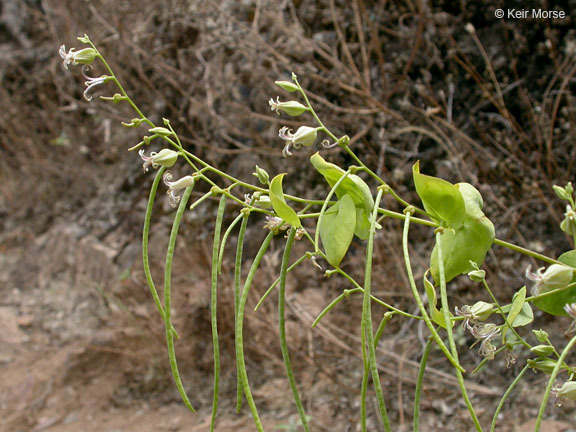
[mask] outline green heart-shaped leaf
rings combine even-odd
[[[374,205],[374,201],[369,187],[360,177],[354,174],[349,174],[341,183],[335,191],[336,195],[340,199],[348,193],[351,197],[357,210],[356,215],[356,224],[354,232],[360,239],[367,239],[369,234],[370,224],[369,216],[371,213]],[[334,164],[325,161],[319,153],[315,153],[310,159],[313,166],[326,180],[332,188],[346,172],[341,168]]]
[[[460,227],[464,221],[466,215],[464,199],[457,186],[450,183],[442,179],[420,174],[419,161],[413,167],[413,177],[417,193],[421,199],[427,213],[435,220],[442,225],[446,225],[455,229]]]
[[[354,235],[354,228],[356,224],[356,211],[353,199],[349,194],[346,194],[336,203],[329,208],[323,215],[320,226],[320,237],[325,250],[328,262],[335,267],[339,266],[347,251],[350,245]]]

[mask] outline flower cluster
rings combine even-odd
[[[464,317],[463,326],[468,329],[473,336],[480,342],[480,347],[479,354],[489,360],[493,360],[496,348],[492,343],[493,339],[500,334],[500,328],[492,323],[483,323],[494,311],[494,305],[481,301],[471,306],[465,305],[460,309],[456,307],[456,315]]]

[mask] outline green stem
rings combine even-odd
[[[377,365],[376,354],[372,324],[371,303],[371,283],[374,239],[376,227],[377,213],[378,207],[384,191],[379,187],[375,202],[371,218],[371,223],[366,252],[365,275],[361,326],[363,335],[365,333],[365,344],[367,347],[368,357],[370,370],[380,413],[385,431],[391,432],[391,428],[388,416]]]
[[[442,232],[439,228],[436,232],[437,257],[440,279],[440,289],[442,309],[450,348],[454,358],[458,363],[458,353],[454,339],[452,328],[453,326],[449,312],[450,308],[448,303],[446,281],[443,257],[442,244]],[[480,424],[474,409],[467,393],[462,372],[456,368],[455,371],[459,385],[463,398],[471,416],[473,422],[477,431],[481,432],[482,428]]]
[[[174,334],[171,319],[171,281],[172,265],[176,242],[179,226],[189,198],[193,188],[191,187],[185,189],[175,216],[171,232],[166,256],[164,286],[164,297],[165,327],[166,339],[170,365],[174,380],[176,384],[179,393],[184,403],[191,412],[195,411],[187,395],[180,377],[176,359],[174,343]]]
[[[424,376],[427,363],[433,340],[433,338],[429,337],[425,345],[419,368],[415,391],[414,402],[413,428],[413,432],[419,432],[420,408],[420,403]]]
[[[529,256],[551,264],[562,264],[562,263],[546,256],[530,250],[513,244],[499,239],[495,239],[493,244],[501,246],[522,254]]]
[[[522,370],[519,375],[515,378],[506,391],[503,395],[494,413],[493,418],[491,424],[490,432],[494,432],[499,414],[503,407],[505,402],[515,387],[520,381],[524,374],[528,371],[529,367],[527,364]]]
[[[423,318],[436,343],[453,366],[459,371],[464,372],[464,368],[454,358],[442,340],[439,335],[426,310],[417,288],[412,270],[408,246],[408,236],[411,219],[411,215],[410,211],[407,211],[404,225],[402,242],[403,248],[403,253],[410,287],[412,291],[415,300],[419,308]]]
[[[211,318],[211,326],[213,346],[214,364],[214,373],[213,396],[212,413],[210,427],[210,431],[213,432],[215,425],[218,408],[220,371],[220,360],[219,341],[217,321],[217,303],[218,297],[217,293],[218,281],[218,261],[221,236],[221,231],[226,203],[226,195],[222,195],[219,204],[214,230],[214,238],[212,256],[211,283],[211,298],[210,302]]]
[[[280,277],[274,281],[261,298],[256,305],[254,309],[256,312],[262,304],[266,299],[272,292],[275,287],[277,286],[280,281]],[[309,258],[309,253],[307,253],[303,255],[291,265],[288,267],[287,272],[291,271],[304,261],[304,260]]]
[[[362,287],[356,287],[358,288],[344,290],[344,292],[334,299],[329,305],[324,308],[313,322],[312,327],[315,327],[326,314],[331,311],[334,307],[351,294],[359,292],[363,294],[364,290]],[[392,311],[396,314],[403,316],[407,318],[418,320],[422,320],[423,318],[419,316],[413,315],[398,309],[388,304],[373,296],[371,296],[371,300],[376,303]]]
[[[572,348],[576,343],[576,337],[575,335],[566,346],[562,352],[559,359],[554,368],[550,376],[545,392],[543,399],[541,403],[537,418],[535,427],[534,432],[539,432],[549,397],[553,387],[554,383],[559,372],[564,363],[564,361]]]
[[[292,391],[293,397],[295,403],[303,426],[305,431],[309,432],[308,418],[307,417],[299,395],[291,364],[289,352],[286,337],[285,312],[286,279],[290,255],[294,241],[296,229],[293,225],[290,229],[284,252],[281,266],[278,302],[278,320],[281,349],[287,377]]]
[[[245,362],[243,342],[243,325],[245,308],[249,292],[256,272],[268,248],[273,237],[273,233],[271,231],[265,239],[260,248],[254,260],[248,273],[240,299],[238,309],[235,332],[236,357],[245,396],[258,431],[262,432],[263,428],[250,388]]]
[[[240,215],[242,218],[242,223],[238,235],[235,261],[234,278],[234,297],[235,319],[235,329],[238,325],[238,321],[239,309],[241,298],[240,286],[241,282],[242,259],[245,235],[250,212],[244,211]],[[244,392],[243,382],[239,365],[238,356],[236,356],[237,376],[237,400],[236,409],[238,413],[241,411],[242,401],[242,395]]]

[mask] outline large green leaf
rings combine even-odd
[[[279,174],[271,180],[269,191],[270,191],[269,195],[274,209],[277,215],[289,224],[295,227],[300,227],[301,225],[299,217],[296,213],[286,202],[284,196],[282,184],[283,178],[286,174]]]
[[[465,218],[462,225],[456,229],[446,229],[442,235],[442,245],[445,273],[447,282],[460,274],[464,274],[473,270],[470,261],[481,265],[494,240],[495,232],[493,224],[482,212],[482,198],[479,192],[471,185],[467,183],[460,183],[456,185],[463,199],[465,210]],[[437,252],[437,246],[434,246],[431,257],[431,273],[436,283],[439,283]]]
[[[326,211],[323,216],[320,225],[320,237],[329,263],[334,266],[338,266],[344,257],[350,245],[354,235],[354,228],[356,224],[356,211],[353,199],[349,194],[346,194]]]
[[[465,274],[473,270],[470,260],[480,265],[484,262],[485,257],[493,242],[495,233],[493,224],[485,215],[479,219],[468,218],[458,230],[447,228],[441,236],[442,242],[442,248],[446,282],[450,281],[459,274]],[[439,278],[437,252],[437,244],[433,249],[430,261],[431,273],[436,283],[439,283]]]
[[[568,304],[576,303],[576,287],[563,290],[557,293],[543,298],[539,300],[535,300],[533,304],[540,309],[550,314],[557,316],[566,316],[567,314],[564,309],[564,306]],[[572,250],[564,253],[557,260],[573,268],[576,268],[576,250]],[[571,282],[572,283],[576,282],[576,277],[575,275]]]
[[[419,161],[413,165],[413,177],[417,193],[421,199],[425,209],[430,216],[432,218],[442,225],[451,227],[455,229],[459,228],[463,223],[466,216],[465,204],[464,199],[458,187],[442,179],[420,174]]]
[[[354,174],[349,174],[341,183],[335,191],[336,195],[340,199],[348,193],[351,197],[357,210],[356,219],[356,224],[354,232],[360,239],[368,239],[370,223],[369,218],[374,205],[374,201],[369,187],[360,177]],[[315,153],[310,159],[313,166],[326,180],[332,188],[346,172],[341,168],[334,164],[325,161],[319,153]]]

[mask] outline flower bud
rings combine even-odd
[[[571,195],[567,193],[566,189],[556,185],[554,185],[552,186],[554,191],[559,198],[563,200],[569,200],[570,196]]]
[[[152,165],[157,165],[162,166],[166,168],[172,167],[176,163],[178,156],[178,152],[168,149],[164,149],[159,152],[151,157]]]
[[[551,359],[547,358],[539,358],[535,359],[528,359],[527,364],[530,368],[541,371],[545,373],[550,374],[554,369],[557,363],[557,362]]]
[[[76,64],[83,64],[87,65],[91,64],[94,60],[96,56],[96,51],[92,48],[85,48],[73,54],[73,63]]]
[[[562,221],[560,226],[561,230],[572,236],[576,233],[576,212],[569,204],[566,208],[565,219]]]
[[[470,272],[469,271],[468,275],[472,281],[477,282],[481,282],[485,280],[485,278],[486,272],[483,270],[474,270]]]
[[[152,134],[155,134],[162,137],[167,137],[171,135],[172,133],[169,129],[162,127],[155,127],[148,130],[148,132]]]
[[[540,357],[546,357],[553,353],[554,352],[554,348],[552,346],[548,345],[538,345],[530,348],[532,352]]]
[[[278,97],[275,102],[272,98],[268,101],[272,111],[276,111],[279,116],[281,111],[282,111],[291,116],[298,116],[307,111],[307,107],[300,103],[296,101],[280,102]]]
[[[264,185],[268,185],[270,183],[269,180],[269,174],[263,169],[256,165],[255,167],[255,171],[253,175],[258,178],[259,182]]]
[[[470,310],[475,320],[484,321],[494,312],[494,307],[491,303],[483,302],[485,301],[480,301],[471,306]]]
[[[272,202],[269,196],[267,195],[263,195],[258,197],[256,201],[254,201],[253,205],[259,208],[266,209],[270,209],[273,207]]]
[[[291,82],[287,81],[275,81],[275,84],[284,90],[288,91],[289,92],[294,92],[299,90],[299,87],[295,84]]]
[[[549,335],[545,330],[539,329],[541,330],[533,330],[533,333],[538,341],[542,343],[546,343],[548,341]]]

